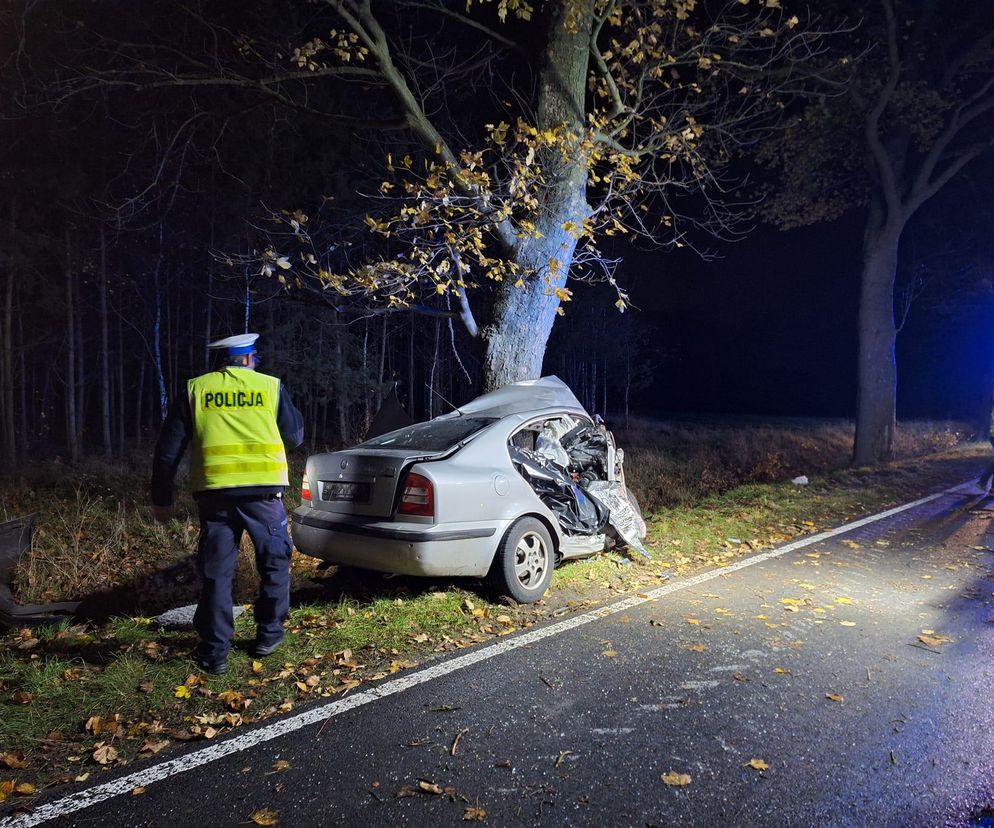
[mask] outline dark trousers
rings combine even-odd
[[[211,660],[223,660],[227,656],[233,635],[232,588],[242,534],[247,531],[254,546],[256,567],[261,580],[259,594],[254,606],[254,616],[257,627],[257,641],[261,644],[270,644],[282,639],[289,606],[290,562],[292,548],[286,512],[282,500],[275,496],[242,498],[220,495],[207,495],[197,500],[201,526],[197,556],[197,569],[202,581],[201,595],[194,618],[194,625],[201,639],[199,655]]]

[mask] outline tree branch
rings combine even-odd
[[[381,76],[394,93],[406,115],[407,124],[419,138],[426,149],[440,158],[448,168],[457,189],[464,195],[477,201],[482,212],[486,214],[491,212],[491,208],[485,203],[480,189],[468,184],[456,174],[461,165],[456,155],[416,99],[402,74],[393,62],[386,35],[372,14],[368,0],[363,0],[361,7],[348,0],[324,0],[336,10],[363,41],[377,61]],[[504,219],[494,224],[494,231],[501,245],[508,251],[513,251],[518,243],[511,220]]]
[[[612,119],[623,113],[626,108],[616,81],[605,61],[597,43],[600,33],[606,20],[610,16],[617,4],[617,0],[613,0],[608,5],[602,16],[595,19],[591,32],[590,43],[590,53],[598,70],[607,85],[612,103],[612,108],[607,114],[608,119]]]
[[[466,15],[444,6],[425,2],[414,2],[410,0],[395,0],[395,5],[429,10],[453,19],[467,26],[483,33],[496,42],[515,51],[522,52],[521,46],[513,40],[480,22]]]
[[[881,183],[890,218],[895,218],[901,213],[901,204],[891,160],[882,142],[879,131],[880,119],[895,91],[900,77],[901,67],[897,38],[897,25],[892,0],[881,0],[885,13],[886,22],[889,72],[886,84],[881,90],[873,107],[866,116],[864,126],[864,135],[881,178]]]
[[[912,187],[912,197],[929,189],[929,181],[942,157],[952,142],[967,125],[983,114],[994,109],[994,94],[990,94],[994,86],[994,74],[975,94],[960,104],[950,118],[945,128],[937,138],[923,161]],[[932,196],[932,192],[923,201]]]

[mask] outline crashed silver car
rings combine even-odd
[[[448,414],[378,436],[348,450],[309,457],[302,486],[302,505],[293,513],[292,540],[301,552],[337,564],[406,575],[487,577],[498,592],[526,604],[545,594],[555,566],[564,560],[592,555],[615,543],[644,553],[645,524],[624,482],[623,451],[616,448],[612,434],[586,412],[567,386],[555,376],[513,384],[482,396]]]

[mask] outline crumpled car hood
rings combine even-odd
[[[506,386],[477,398],[457,409],[462,413],[501,418],[513,414],[526,413],[547,408],[558,408],[565,411],[573,411],[586,417],[586,411],[566,384],[556,376],[548,376],[540,379],[523,381]]]

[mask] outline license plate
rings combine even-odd
[[[322,482],[322,500],[338,502],[368,502],[371,490],[371,483],[333,481],[333,482]]]

